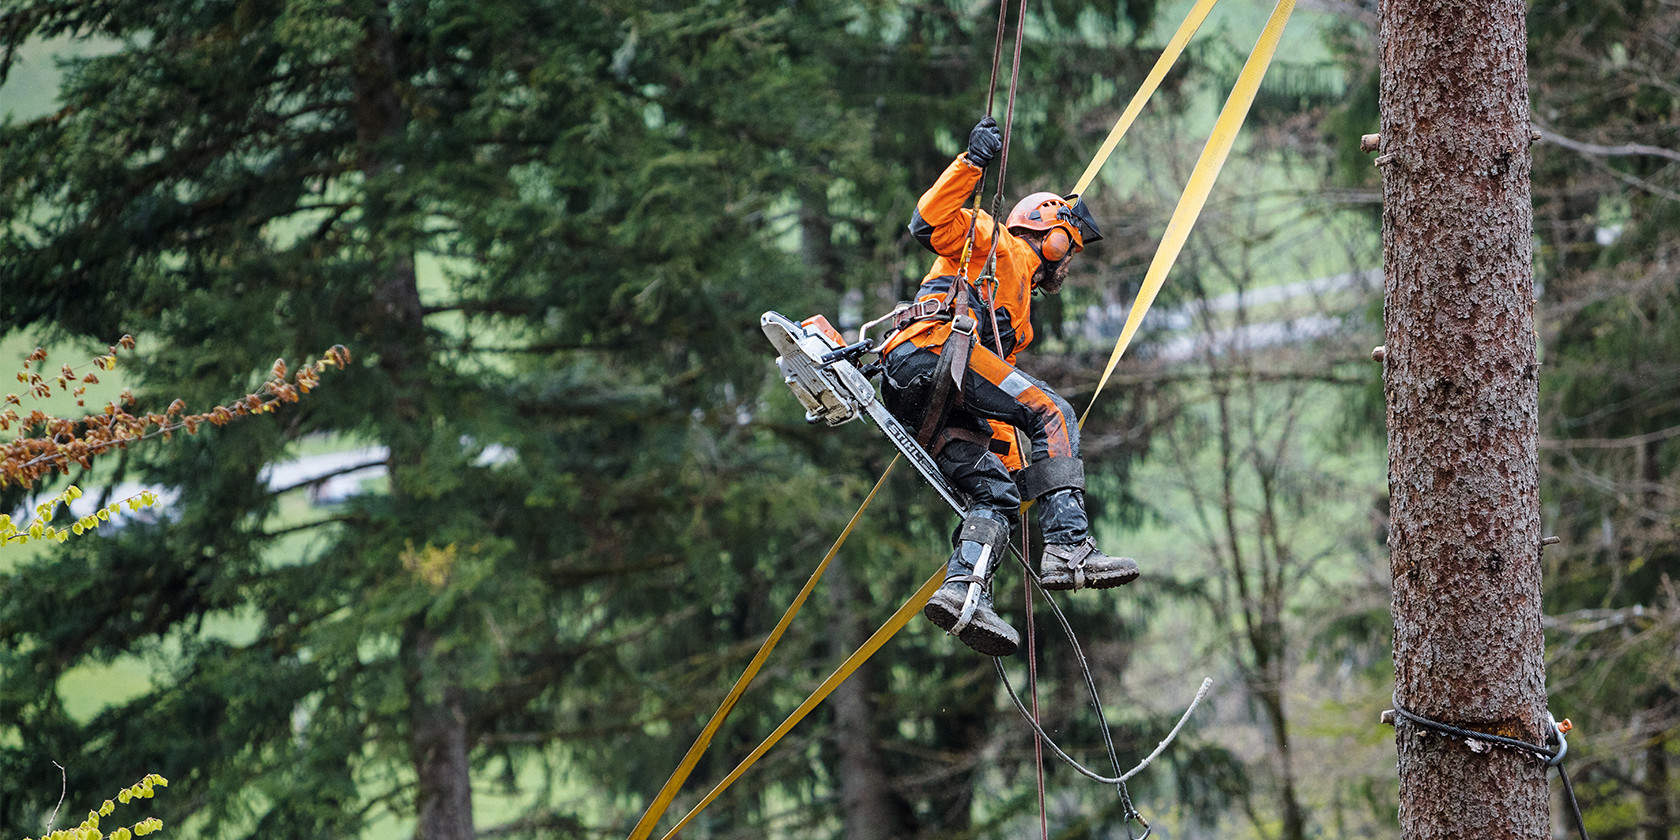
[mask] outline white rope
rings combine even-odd
[[[1211,677],[1204,677],[1195,697],[1172,730],[1160,741],[1154,750],[1132,769],[1119,777],[1119,781],[1123,782],[1133,777],[1144,769],[1165,750],[1178,734],[1191,715],[1208,693],[1213,683]]]

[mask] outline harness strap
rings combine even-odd
[[[896,315],[894,322],[894,331],[901,330],[913,323],[926,320],[949,321],[952,316],[952,311],[947,305],[947,300],[931,297],[909,304]]]
[[[1085,567],[1086,561],[1094,549],[1094,544],[1088,539],[1078,547],[1073,556],[1067,559],[1069,567],[1073,574],[1075,589],[1083,588],[1086,582]]]
[[[976,321],[968,313],[970,305],[970,289],[959,277],[950,308],[953,313],[952,328],[941,351],[934,379],[934,388],[917,435],[917,442],[925,448],[931,445],[937,432],[944,423],[952,406],[962,404],[962,379],[966,372],[973,344]]]
[[[989,447],[992,439],[988,436],[975,430],[959,426],[948,426],[939,430],[935,435],[931,445],[927,448],[930,455],[937,458],[944,448],[953,441],[960,440],[975,444],[982,447]]]

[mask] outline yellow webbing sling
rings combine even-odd
[[[901,456],[895,456],[810,576],[692,745],[631,832],[629,840],[644,840],[650,836],[655,826],[710,743],[716,732],[777,644],[828,566],[885,483]]]
[[[1224,107],[1172,216],[1130,314],[1081,422],[1081,426],[1156,296],[1204,204],[1247,113],[1295,4],[1293,0],[1279,0]],[[895,614],[838,668],[757,747],[691,809],[661,840],[670,840],[745,772],[840,684],[909,622],[943,582],[944,570],[942,565]],[[629,840],[645,840],[741,692],[750,681],[798,607],[876,493],[872,490],[831,550],[751,664],[632,832]],[[1143,105],[1136,95],[1078,184],[1086,187]],[[1217,0],[1199,0],[1167,46],[1174,58]],[[1159,61],[1145,82],[1151,94],[1168,67]]]
[[[1294,7],[1294,0],[1278,0],[1253,50],[1247,60],[1221,112],[1175,208],[1122,330],[1091,399],[1079,422],[1081,427],[1157,295],[1207,200],[1215,180],[1226,160],[1279,42],[1285,25]]]
[[[1098,150],[1080,177],[1071,194],[1080,196],[1084,193],[1175,62],[1187,44],[1218,0],[1197,0],[1135,93]]]
[[[900,608],[827,678],[757,747],[691,809],[661,840],[669,840],[691,821],[725,789],[744,774],[759,759],[871,656],[883,646],[917,614],[943,583],[946,571],[943,563]]]

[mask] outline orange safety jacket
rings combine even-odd
[[[1017,352],[1032,343],[1033,334],[1030,321],[1031,279],[1041,263],[1040,257],[1021,239],[1001,227],[986,211],[979,211],[974,227],[974,241],[965,277],[975,290],[971,299],[976,305],[973,316],[989,333],[990,317],[980,309],[981,297],[977,282],[984,270],[995,230],[999,238],[995,269],[996,287],[982,291],[996,298],[992,301],[1000,334],[1004,336],[1005,360],[1013,366]],[[958,264],[969,232],[969,219],[976,212],[965,207],[984,171],[959,155],[920,198],[909,228],[914,238],[938,256],[925,276],[917,300],[943,299],[950,293],[951,281],[941,279],[959,274]],[[952,331],[951,321],[915,321],[888,337],[881,350],[882,355],[908,340],[919,347],[941,348]]]
[[[991,316],[979,309],[982,302],[977,282],[983,272],[991,248],[994,229],[998,238],[994,287],[983,290],[991,298],[1005,353],[1004,360],[1013,367],[1018,352],[1033,340],[1030,311],[1033,276],[1043,260],[1025,242],[996,223],[990,214],[965,207],[984,171],[959,155],[920,198],[909,227],[913,237],[937,256],[918,293],[917,301],[947,299],[969,232],[969,219],[978,211],[974,227],[974,240],[965,276],[975,291],[971,292],[972,316],[982,329],[990,336]],[[952,333],[951,320],[921,320],[909,324],[888,337],[880,352],[882,356],[907,341],[918,347],[940,350]],[[999,421],[988,421],[994,433],[992,449],[1012,472],[1025,465],[1016,445],[1015,429]],[[993,349],[990,341],[981,344],[989,351]]]

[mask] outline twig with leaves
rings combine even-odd
[[[46,826],[47,832],[38,840],[126,840],[159,832],[163,829],[163,822],[155,817],[147,817],[127,826],[119,826],[107,833],[101,830],[100,825],[103,818],[111,816],[121,804],[125,806],[137,799],[149,799],[154,797],[156,788],[168,787],[169,781],[159,774],[151,773],[132,785],[119,791],[115,801],[107,799],[97,809],[89,811],[87,817],[78,825],[72,828],[53,830],[52,825],[56,822],[58,811],[56,807]],[[63,771],[63,766],[53,762],[57,766]]]
[[[10,486],[31,487],[53,472],[68,474],[73,465],[89,468],[94,458],[158,436],[168,440],[181,429],[193,435],[205,424],[221,426],[240,418],[271,413],[284,403],[295,403],[319,385],[325,369],[348,367],[352,358],[344,345],[334,345],[321,357],[291,371],[283,359],[275,360],[261,389],[201,412],[189,413],[184,400],[176,399],[162,412],[135,413],[136,398],[125,388],[117,399],[106,403],[101,410],[74,419],[59,417],[37,408],[23,413],[24,398],[39,400],[67,394],[83,407],[87,387],[99,383],[98,371],[115,371],[121,351],[133,350],[137,342],[127,334],[101,355],[79,367],[65,364],[54,374],[43,373],[48,351],[38,347],[26,357],[16,379],[25,386],[24,394],[8,393],[0,404],[0,432],[16,430],[15,438],[0,444],[0,490]],[[67,529],[50,525],[60,503],[67,505],[84,494],[74,485],[35,506],[35,519],[26,527],[17,526],[8,515],[0,514],[0,547],[41,539],[63,541],[97,527],[126,508],[132,511],[155,504],[158,495],[148,490],[111,503],[79,519]]]

